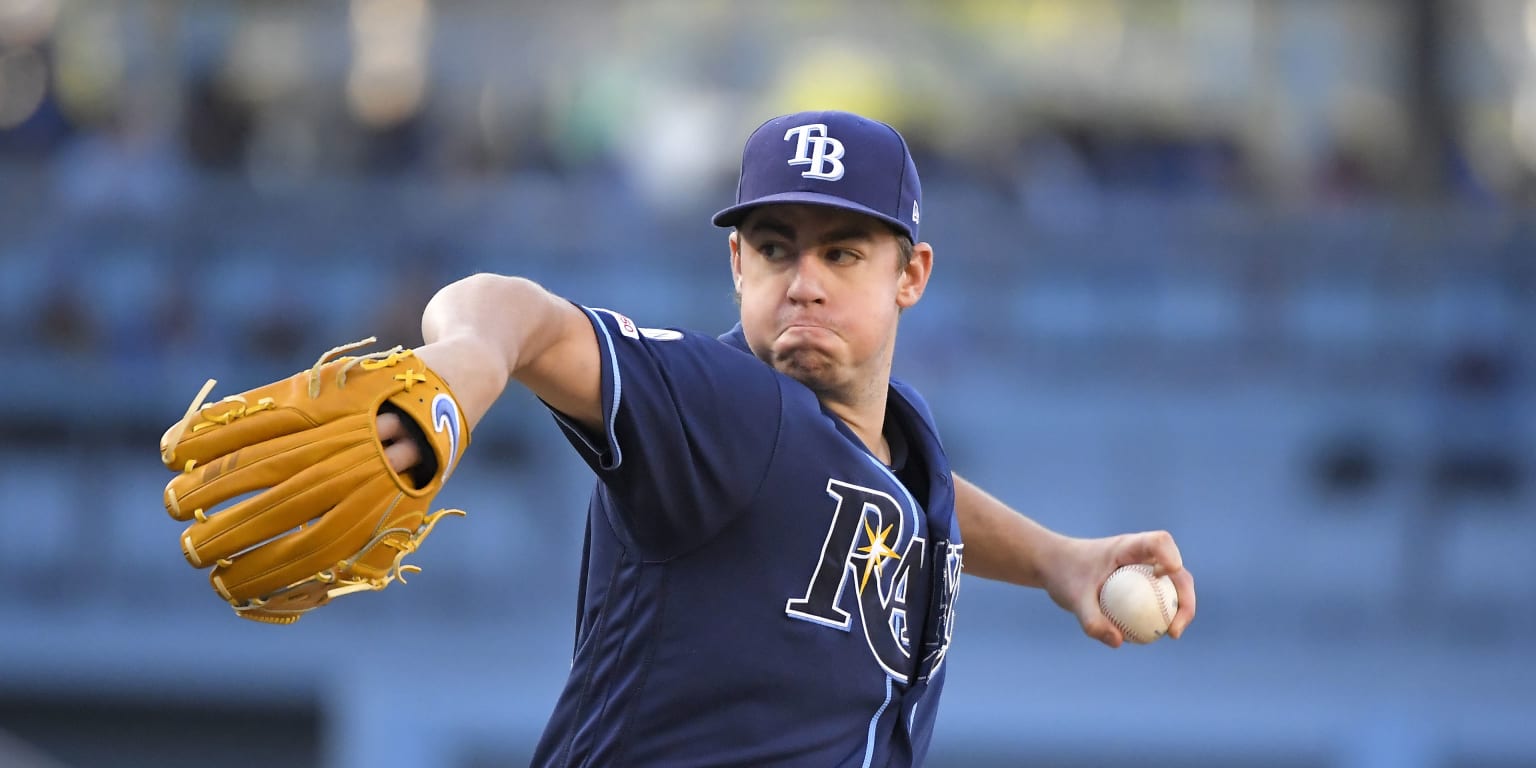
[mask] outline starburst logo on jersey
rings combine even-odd
[[[844,155],[845,148],[842,142],[827,135],[827,125],[820,123],[791,127],[784,135],[784,141],[795,141],[795,154],[787,163],[792,166],[809,166],[808,170],[801,173],[802,177],[835,182],[844,176],[845,169],[841,159]]]
[[[831,524],[813,574],[804,594],[785,603],[788,616],[844,631],[852,631],[853,615],[844,605],[850,593],[859,615],[859,624],[875,660],[892,679],[906,684],[912,677],[913,642],[908,633],[908,588],[931,589],[931,613],[935,618],[926,630],[915,676],[924,680],[941,666],[951,636],[952,608],[960,572],[960,548],[941,540],[934,549],[934,558],[944,566],[936,581],[924,536],[918,536],[920,511],[909,495],[905,504],[883,491],[829,479],[825,491],[835,502]]]
[[[865,563],[859,589],[861,595],[867,586],[870,573],[879,571],[887,559],[900,559],[901,555],[887,546],[886,541],[894,525],[887,525],[877,537],[870,525],[867,516],[864,521],[865,532],[870,543],[856,549],[864,558]]]

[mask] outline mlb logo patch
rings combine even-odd
[[[613,313],[618,321],[620,330],[623,335],[629,338],[639,340],[639,333],[637,327],[631,319],[619,313]]]
[[[618,312],[609,309],[594,307],[593,310],[605,313],[614,318],[618,325],[620,332],[626,337],[637,340],[641,337],[638,328],[634,322],[626,316]]]

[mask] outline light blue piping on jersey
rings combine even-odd
[[[586,307],[581,307],[592,319],[603,336],[613,376],[613,387],[612,406],[608,415],[606,426],[606,436],[613,453],[612,464],[603,468],[610,470],[618,468],[622,462],[622,453],[616,437],[614,427],[622,390],[620,371],[612,338],[606,326],[593,310]],[[596,455],[601,456],[602,451],[601,447],[593,445],[587,436],[586,431],[572,422],[563,414],[552,409],[555,418],[586,445]],[[615,314],[608,310],[601,310],[610,314]]]
[[[914,517],[914,535],[921,524],[921,520],[918,519],[921,508],[904,484],[894,474],[890,468],[873,455],[866,453],[867,458],[887,476],[897,488],[901,490],[908,503]]]
[[[913,516],[911,533],[912,537],[917,537],[923,526],[923,509],[918,505],[908,489],[894,474],[892,470],[871,453],[866,452],[866,456],[902,493],[908,504],[908,508]],[[880,662],[881,668],[886,671],[888,675],[895,673]],[[912,655],[903,649],[903,655],[910,659]],[[903,619],[904,624],[903,633],[905,633],[905,619]],[[907,678],[902,682],[910,682]]]
[[[892,699],[892,678],[887,674],[885,679],[886,699],[871,720],[868,733],[863,768],[870,768],[875,744],[875,731],[879,720]],[[922,522],[917,519],[921,509],[907,488],[884,463],[871,454],[865,453],[870,461],[886,475],[903,494],[914,517],[914,536]],[[914,706],[908,728],[909,734],[915,721],[916,706]]]
[[[879,720],[892,700],[892,677],[885,675],[885,701],[871,719],[868,731],[864,760],[862,764],[863,768],[867,768],[871,766],[875,744],[875,733]]]

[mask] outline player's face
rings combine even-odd
[[[741,305],[741,319],[746,339],[757,356],[821,394],[855,395],[872,386],[883,388],[888,377],[899,311],[919,301],[933,263],[931,248],[925,243],[916,244],[909,264],[901,265],[899,242],[892,229],[870,216],[824,206],[786,204],[764,206],[753,210],[730,237],[733,275]]]

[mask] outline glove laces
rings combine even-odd
[[[166,434],[162,440],[161,451],[162,460],[169,467],[175,467],[175,449],[188,431],[193,433],[217,425],[225,425],[237,419],[276,406],[272,398],[262,398],[254,405],[248,404],[242,396],[234,395],[221,399],[219,403],[233,403],[232,407],[217,414],[209,415],[201,412],[215,405],[204,403],[217,381],[211,377],[205,383],[185,412],[184,416]],[[367,371],[393,366],[414,353],[398,345],[390,349],[363,355],[348,360],[338,372],[337,386],[344,387],[348,371],[360,365]],[[337,355],[377,342],[377,337],[371,337],[332,348],[320,356],[308,372],[308,393],[311,399],[318,398],[321,390],[321,369]],[[409,385],[426,377],[408,370],[402,379]],[[203,419],[194,423],[192,417],[199,413]],[[190,465],[184,469],[190,471]]]

